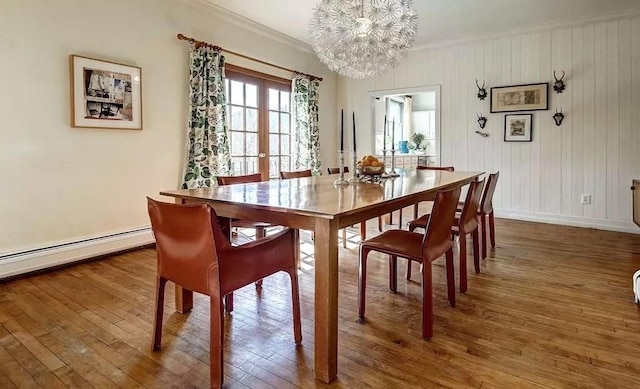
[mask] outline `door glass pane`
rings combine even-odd
[[[280,124],[280,132],[283,133],[289,133],[290,131],[289,122],[290,114],[286,113],[281,113],[280,116],[281,121]]]
[[[230,133],[231,137],[231,154],[234,156],[241,156],[245,155],[244,144],[245,138],[245,134],[242,132],[237,132],[233,131]]]
[[[278,112],[269,112],[269,132],[272,133],[278,133],[279,131],[279,119],[278,121],[279,116]]]
[[[270,134],[269,137],[269,155],[274,156],[278,155],[280,154],[279,149],[279,135],[275,134]]]
[[[249,156],[254,156],[258,154],[258,138],[257,133],[246,133],[246,155]]]
[[[232,175],[243,175],[244,167],[244,157],[232,157],[231,160],[231,171]]]
[[[258,159],[257,157],[247,157],[246,160],[246,170],[244,174],[253,174],[259,172]]]
[[[289,171],[293,170],[291,166],[290,165],[290,157],[281,157],[281,162],[282,170],[286,170]]]
[[[281,135],[280,138],[280,154],[283,155],[290,155],[289,143],[290,137],[289,135]]]
[[[251,107],[257,108],[258,106],[258,89],[257,85],[245,84],[246,92],[246,106]]]
[[[236,81],[231,80],[230,84],[231,88],[231,104],[238,105],[243,105],[244,103],[244,83]]]
[[[290,94],[287,92],[281,91],[280,94],[280,111],[285,112],[289,112],[290,102]]]
[[[280,169],[279,162],[279,158],[277,157],[269,157],[269,178],[278,178],[279,176],[279,172],[285,169]]]
[[[279,110],[279,98],[278,100],[279,95],[279,91],[274,89],[269,89],[269,109],[275,111]]]
[[[246,131],[257,132],[258,130],[258,110],[256,109],[247,108],[246,111]]]
[[[232,106],[231,109],[231,130],[240,131],[244,131],[244,108],[242,107],[238,107]]]

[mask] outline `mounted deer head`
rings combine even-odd
[[[487,92],[485,88],[486,83],[484,80],[482,87],[479,85],[479,82],[476,78],[476,84],[478,88],[478,90],[477,97],[481,100],[485,100],[485,99],[487,96]]]
[[[553,118],[557,126],[560,126],[565,116],[562,112],[562,109],[560,109],[559,113],[558,111],[556,108],[556,112],[553,116]]]
[[[481,114],[477,114],[478,118],[477,121],[481,129],[484,129],[487,121],[487,118],[481,115]]]
[[[563,73],[560,79],[559,80],[556,76],[556,72],[554,71],[553,73],[555,81],[553,87],[554,91],[558,93],[562,93],[565,89],[566,86],[563,80],[566,74],[563,70],[562,74]]]

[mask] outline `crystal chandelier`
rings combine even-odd
[[[314,11],[310,24],[310,32],[313,48],[318,58],[333,71],[345,76],[355,78],[367,78],[381,73],[396,66],[413,45],[417,29],[417,15],[413,6],[413,0],[322,0]]]

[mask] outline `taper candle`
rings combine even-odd
[[[353,149],[354,153],[355,153],[357,149],[356,146],[356,129],[355,116],[355,112],[353,112]]]
[[[341,129],[340,136],[341,138],[340,143],[340,151],[344,151],[344,111],[345,110],[341,109]]]
[[[387,149],[386,145],[387,133],[387,125],[388,127],[387,120],[387,116],[385,113],[384,119],[383,138],[383,151],[386,151]]]
[[[392,122],[392,141],[391,150],[395,150],[395,118]]]

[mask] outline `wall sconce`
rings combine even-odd
[[[553,116],[553,118],[557,126],[561,126],[562,122],[565,117],[566,116],[562,113],[562,109],[560,109],[559,113],[558,111],[556,108],[556,112]]]
[[[554,91],[558,93],[562,93],[565,89],[566,85],[563,80],[566,74],[563,70],[563,74],[561,78],[559,80],[556,76],[556,73],[554,69],[553,75],[555,80],[553,87]]]
[[[483,81],[483,85],[484,86],[480,87],[479,82],[476,78],[476,83],[478,90],[477,96],[479,99],[480,100],[485,100],[485,99],[487,96],[487,92],[485,88],[486,83],[487,82]]]

